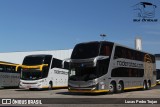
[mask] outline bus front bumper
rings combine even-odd
[[[20,87],[21,88],[28,89],[35,88],[39,89],[43,88],[41,83],[37,82],[32,82],[34,83],[28,82],[20,82],[19,88]]]
[[[74,89],[69,87],[68,90],[69,92],[73,92],[84,93],[102,93],[109,92],[109,90],[103,90],[89,89],[83,89],[79,88],[81,89],[75,88]]]

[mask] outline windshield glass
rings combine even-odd
[[[92,80],[96,78],[97,78],[98,74],[97,76],[96,69],[96,67],[89,67],[85,68],[87,67],[83,68],[79,67],[77,68],[72,68],[70,71],[70,75],[69,79],[71,80],[78,81],[85,81]]]
[[[76,45],[72,53],[71,58],[72,59],[79,59],[92,58],[98,56],[99,53],[99,49],[100,45],[98,42],[94,42],[94,43],[80,44]]]
[[[26,80],[35,80],[43,78],[42,77],[42,72],[39,70],[33,69],[27,70],[29,69],[22,69],[21,79]]]
[[[27,56],[29,57],[25,57],[23,63],[23,65],[40,65],[44,63],[44,60],[45,58],[41,56],[34,56],[36,57],[32,56]]]

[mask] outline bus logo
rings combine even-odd
[[[147,2],[141,2],[139,3],[135,5],[134,4],[134,9],[136,12],[138,17],[145,18],[154,18],[155,16],[155,10],[157,6],[151,3]]]
[[[154,4],[149,2],[142,2],[135,4],[133,7],[134,13],[137,18],[132,20],[135,22],[141,22],[139,21],[144,22],[156,22],[159,20],[157,19],[153,19],[155,18],[155,14],[157,6],[157,5]]]

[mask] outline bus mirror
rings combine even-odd
[[[68,63],[71,61],[69,57],[68,59],[64,59],[62,62],[62,68],[65,68],[66,61]]]
[[[103,60],[109,58],[109,56],[97,56],[96,58],[95,56],[94,62],[94,66],[98,65],[97,64],[98,59],[99,60]]]

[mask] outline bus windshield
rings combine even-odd
[[[76,45],[72,53],[71,58],[72,59],[81,59],[92,58],[98,56],[99,52],[99,48],[100,44],[96,42],[92,43],[84,44],[80,44]]]
[[[21,79],[26,80],[33,80],[42,79],[42,72],[40,70],[32,69],[22,69],[23,73],[22,71]]]
[[[40,65],[44,63],[44,61],[45,57],[39,56],[33,57],[35,56],[31,56],[24,58],[23,65]]]
[[[70,72],[70,73],[69,77],[70,75],[69,79],[71,80],[78,81],[85,81],[92,80],[98,77],[98,73],[96,71],[96,67],[87,67],[83,68],[79,67],[77,68],[72,68]]]

